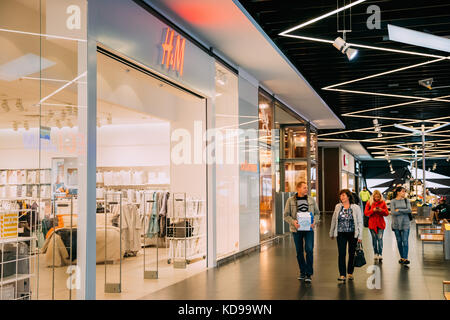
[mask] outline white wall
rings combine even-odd
[[[260,238],[259,229],[260,231],[259,192],[259,169],[258,172],[250,172],[240,171],[240,208],[239,231],[239,250],[244,250],[259,244]],[[258,117],[258,87],[248,81],[240,76],[238,84],[239,86],[239,116],[247,116]],[[258,122],[243,124],[249,122],[249,118],[240,118],[239,122],[241,129],[258,129]],[[241,150],[240,159],[240,163],[244,163],[245,156],[249,154],[241,142]],[[257,149],[258,143],[256,140],[250,142],[249,149],[253,149],[253,155],[258,153]],[[257,157],[247,157],[253,165],[257,163]]]
[[[97,166],[102,167],[137,166],[170,166],[170,123],[155,123],[153,124],[125,125],[117,125],[103,126],[97,130]]]

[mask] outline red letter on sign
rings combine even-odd
[[[180,76],[184,75],[183,74],[184,60],[185,42],[185,39],[180,39],[182,38],[178,35],[177,34],[176,39],[175,50],[173,55],[172,68],[178,71]]]
[[[161,64],[165,64],[167,68],[168,66],[169,68],[169,61],[170,63],[173,47],[173,45],[174,31],[167,28],[165,40],[163,44],[162,45],[163,51],[163,55]]]

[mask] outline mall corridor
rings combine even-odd
[[[312,284],[306,284],[302,281],[297,280],[298,272],[294,243],[290,234],[271,246],[262,247],[261,251],[243,257],[218,268],[210,269],[171,286],[144,297],[141,299],[210,300],[214,299],[247,300],[257,299],[272,300],[437,300],[442,300],[442,280],[450,278],[450,261],[444,261],[441,245],[426,245],[423,256],[420,240],[416,236],[414,223],[411,227],[409,256],[411,264],[409,268],[401,266],[398,262],[399,258],[394,236],[388,221],[384,237],[383,262],[379,264],[381,277],[381,289],[367,289],[367,279],[373,274],[365,273],[373,263],[373,255],[370,235],[367,228],[364,228],[363,245],[367,263],[364,267],[355,269],[355,280],[342,284],[338,283],[337,250],[336,241],[329,238],[328,233],[332,216],[327,215],[316,229],[314,255],[314,274]]]

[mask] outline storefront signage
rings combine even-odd
[[[348,164],[348,159],[344,153],[343,158],[344,166],[347,166]]]
[[[185,46],[186,42],[184,38],[177,34],[175,34],[174,30],[170,28],[165,28],[165,37],[163,37],[164,41],[162,45],[163,52],[161,64],[166,66],[165,67],[170,70],[175,70],[178,72],[179,76],[183,76],[184,62]]]
[[[258,172],[258,169],[257,164],[249,164],[246,160],[245,163],[241,164],[240,167],[240,171],[253,172]]]
[[[0,239],[3,239],[14,238],[18,236],[18,213],[16,212],[11,212],[7,213],[0,213]]]
[[[79,39],[85,41],[87,32],[86,30],[87,22],[86,16],[87,18],[86,0],[72,0],[68,1],[54,0],[46,0],[46,33],[53,36],[61,37],[73,40]]]

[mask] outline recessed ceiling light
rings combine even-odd
[[[22,103],[22,99],[19,98],[18,100],[17,98],[16,105],[17,110],[23,112],[24,110],[23,104]]]
[[[2,102],[2,107],[5,112],[9,112],[10,110],[8,103],[6,99],[5,98]]]

